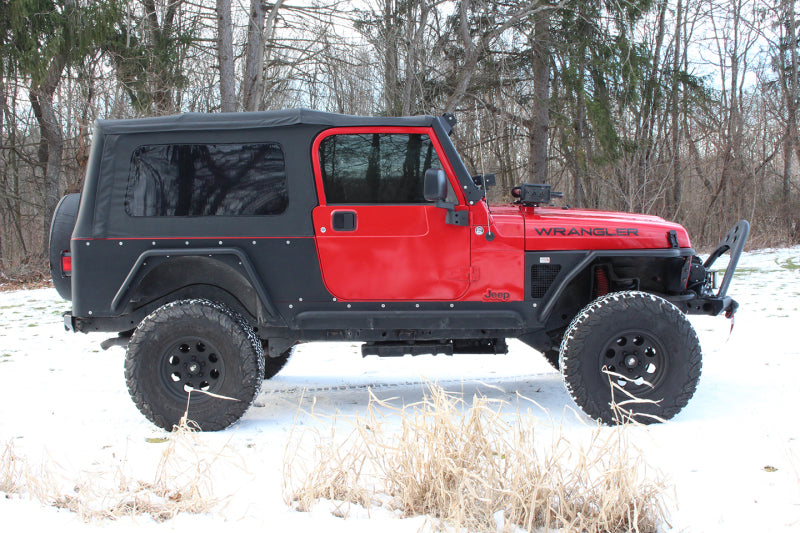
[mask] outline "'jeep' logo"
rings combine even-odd
[[[487,293],[483,294],[483,299],[486,300],[503,301],[507,301],[510,297],[510,292],[495,292],[488,288]]]

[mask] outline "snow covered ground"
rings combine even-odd
[[[643,452],[649,465],[665,474],[674,489],[670,491],[670,523],[673,531],[706,532],[800,531],[800,270],[800,247],[745,253],[730,292],[742,304],[729,338],[730,322],[724,318],[692,317],[704,350],[704,368],[698,391],[688,407],[669,423],[632,429],[631,440]],[[317,416],[364,414],[368,399],[368,385],[375,385],[374,394],[399,406],[421,400],[427,380],[470,398],[476,392],[509,402],[509,410],[531,411],[546,427],[559,427],[571,439],[591,434],[594,426],[577,412],[558,375],[534,350],[513,341],[508,355],[361,359],[358,344],[304,344],[278,376],[269,382],[243,420],[224,432],[198,435],[203,448],[214,451],[213,493],[224,501],[205,514],[184,514],[160,524],[146,516],[85,524],[75,514],[14,493],[0,500],[0,531],[44,530],[169,531],[182,529],[240,531],[416,531],[425,527],[425,518],[401,519],[384,510],[353,512],[347,520],[335,517],[323,506],[308,514],[288,509],[282,498],[282,471],[285,448],[294,425],[314,424],[303,412],[312,408]],[[68,493],[80,484],[102,486],[119,478],[153,481],[167,434],[148,423],[131,402],[123,379],[123,348],[99,349],[103,336],[65,333],[60,314],[69,307],[51,288],[0,293],[0,454],[9,443],[36,479]],[[518,404],[518,393],[537,402]]]

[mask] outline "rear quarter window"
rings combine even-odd
[[[283,213],[288,204],[287,180],[284,155],[279,143],[254,143],[250,144],[168,144],[139,146],[133,151],[124,207],[130,216],[139,217],[243,216],[277,215]]]

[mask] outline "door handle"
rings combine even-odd
[[[337,211],[332,214],[332,229],[335,231],[355,231],[357,226],[357,219],[356,212],[352,211]]]

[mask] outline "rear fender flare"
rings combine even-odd
[[[246,305],[248,299],[244,296],[242,287],[252,290],[265,312],[269,321],[281,321],[280,316],[265,287],[247,255],[238,248],[211,248],[207,249],[161,249],[145,251],[139,256],[113,298],[110,307],[112,312],[120,312],[143,286],[153,287],[155,278],[149,276],[159,268],[169,268],[170,262],[178,258],[195,259],[189,263],[215,269],[220,274],[217,278],[221,284],[220,288],[237,297],[254,317],[258,316],[257,309],[249,309],[254,305]],[[194,283],[191,279],[191,272],[187,272],[186,286]],[[198,283],[208,283],[208,277],[203,281],[197,280]],[[231,266],[234,261],[238,268]],[[147,277],[152,278],[148,283]]]

